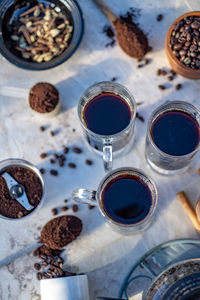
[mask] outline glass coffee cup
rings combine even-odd
[[[120,84],[111,82],[101,82],[88,88],[84,93],[80,99],[78,107],[78,114],[83,130],[84,135],[87,143],[94,152],[103,156],[104,167],[106,171],[112,169],[113,158],[113,154],[118,155],[125,151],[132,141],[134,136],[134,132],[136,112],[136,104],[134,98],[126,88]]]
[[[73,200],[80,203],[89,204],[94,206],[98,206],[99,210],[105,221],[114,230],[121,234],[128,235],[136,233],[145,229],[151,224],[157,204],[158,195],[155,183],[146,175],[138,169],[127,167],[123,168],[119,168],[110,172],[103,178],[98,187],[97,191],[92,191],[85,189],[78,189],[73,192],[72,196]]]
[[[167,102],[155,109],[150,118],[148,124],[146,139],[145,157],[148,163],[154,171],[164,175],[174,175],[178,173],[183,172],[188,168],[195,155],[199,150],[200,146],[200,110],[188,102],[180,101],[167,101]]]

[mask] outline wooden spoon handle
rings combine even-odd
[[[117,18],[117,17],[107,5],[104,1],[105,0],[93,0],[93,1],[99,8],[102,12],[107,18],[110,22],[111,23],[113,23]]]
[[[198,221],[197,216],[195,212],[195,210],[191,204],[185,192],[184,191],[180,191],[182,192],[177,193],[176,197],[180,202],[188,215],[196,230],[200,233],[200,223]]]

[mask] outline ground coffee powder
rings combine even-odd
[[[141,58],[148,52],[150,48],[148,44],[148,40],[146,36],[142,30],[132,21],[132,18],[129,14],[128,16],[117,18],[115,22],[114,23],[115,28],[118,42],[123,51],[130,56],[136,58]]]
[[[43,190],[41,182],[38,176],[34,172],[29,169],[22,167],[14,166],[5,170],[0,176],[0,214],[6,217],[11,218],[19,218],[24,216],[28,214],[33,211],[28,211],[16,200],[10,196],[9,190],[7,184],[5,180],[1,175],[6,172],[10,174],[16,181],[24,186],[26,194],[31,205],[37,207],[42,197]]]
[[[40,113],[47,113],[53,111],[57,105],[59,101],[59,93],[57,89],[52,85],[49,83],[44,82],[40,82],[33,86],[30,91],[29,98],[29,103],[31,108],[36,111]]]
[[[80,219],[74,216],[70,215],[66,216],[63,216],[55,218],[49,221],[43,228],[41,232],[41,234],[40,241],[48,246],[49,248],[54,249],[59,249],[64,247],[68,244],[70,243],[77,238],[80,234],[82,230],[82,223]]]

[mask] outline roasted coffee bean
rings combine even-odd
[[[41,263],[41,267],[43,267],[43,268],[47,266],[48,265],[46,261],[44,261]]]
[[[172,75],[167,77],[169,81],[172,81],[174,78]]]
[[[196,50],[197,50],[198,46],[197,48],[197,45],[191,45],[190,50],[192,52]]]
[[[185,50],[181,50],[179,53],[181,57],[186,55],[187,53],[187,51]]]
[[[47,157],[47,153],[41,153],[40,156],[43,160],[44,159]]]
[[[163,85],[160,85],[157,87],[161,90],[165,90],[167,88]]]
[[[54,131],[50,131],[50,135],[53,136],[55,136],[55,132]]]
[[[68,199],[64,199],[64,201],[66,204],[69,200]]]
[[[66,161],[66,158],[63,154],[58,157],[63,161]]]
[[[69,208],[66,206],[62,206],[64,207],[61,207],[62,212],[63,211],[67,211]]]
[[[145,121],[143,117],[137,112],[136,113],[136,118],[137,118],[142,122],[144,122]]]
[[[41,174],[45,174],[45,169],[43,168],[40,169]]]
[[[47,260],[47,256],[43,254],[39,254],[40,259],[41,259],[45,261]]]
[[[114,82],[117,80],[117,77],[114,77],[110,80]]]
[[[54,176],[58,176],[58,171],[56,170],[50,170],[50,174]]]
[[[77,204],[74,204],[72,207],[72,209],[74,213],[78,211],[79,209]]]
[[[195,29],[199,29],[200,27],[200,23],[196,21],[194,21],[191,25],[192,28]]]
[[[163,20],[163,15],[162,14],[158,14],[157,17],[157,21],[159,21]]]
[[[52,211],[52,213],[54,216],[58,214],[58,209],[56,208],[54,208],[50,211]]]
[[[64,166],[64,161],[60,158],[59,157],[58,162],[59,166],[62,167]]]
[[[176,86],[176,90],[180,90],[182,88],[182,84],[177,84]]]
[[[87,159],[86,158],[85,163],[90,166],[94,164],[93,163],[91,160]]]
[[[40,130],[41,132],[45,131],[45,127],[44,126],[40,126]]]
[[[74,163],[68,163],[68,166],[73,169],[77,168],[76,167],[76,164]]]
[[[42,274],[43,273],[39,272],[37,274],[37,279],[40,280],[42,279]]]
[[[172,69],[171,68],[170,73],[174,76],[176,76],[176,72]]]
[[[39,256],[39,249],[38,248],[34,250],[33,255],[34,256]]]
[[[22,211],[19,211],[17,215],[18,218],[24,217],[22,216],[24,215]]]
[[[180,50],[182,48],[182,44],[175,44],[174,46],[174,50]]]
[[[78,154],[82,153],[82,149],[81,149],[78,147],[73,147],[72,150],[73,152]]]
[[[50,159],[50,163],[53,164],[55,164],[55,160],[54,159]]]
[[[34,266],[35,270],[39,271],[41,269],[41,265],[39,263],[35,263]]]
[[[187,65],[191,63],[191,59],[188,57],[187,56],[184,60],[184,63]]]
[[[63,151],[66,155],[69,151],[69,148],[68,147],[64,147]]]
[[[61,264],[65,263],[64,262],[64,259],[59,256],[58,258],[57,256],[57,261]]]
[[[92,205],[88,205],[88,209],[91,210],[96,207]]]
[[[186,47],[189,47],[191,44],[190,40],[189,42],[188,40],[185,44]]]
[[[53,155],[56,159],[59,158],[59,155],[56,153],[53,154]]]

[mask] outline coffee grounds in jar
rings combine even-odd
[[[126,54],[127,54],[132,57],[137,58],[142,58],[149,50],[149,46],[147,37],[141,29],[132,20],[132,18],[129,14],[128,16],[117,18],[114,24],[116,31],[117,39],[120,46]]]
[[[36,208],[40,202],[42,197],[43,190],[41,182],[38,176],[34,172],[29,169],[22,167],[14,166],[9,168],[8,168],[1,173],[0,178],[0,214],[6,217],[11,218],[20,218],[31,213],[34,209],[30,211],[26,210],[19,202],[10,196],[9,190],[7,184],[5,180],[1,175],[6,172],[10,174],[17,182],[24,186],[26,194],[30,204]]]
[[[36,111],[40,113],[47,113],[53,111],[57,105],[59,101],[59,93],[58,91],[52,84],[44,82],[39,82],[31,88],[29,95],[29,103],[31,108]]]
[[[77,238],[80,234],[82,230],[82,223],[80,219],[74,216],[73,216],[67,215],[69,216],[65,216],[57,217],[49,221],[43,228],[41,232],[41,236],[40,241],[45,244],[50,248],[55,250],[58,249],[65,247],[66,245],[70,243]]]
[[[174,25],[171,35],[170,40],[170,46],[175,57],[186,67],[199,70],[200,68],[200,17],[196,16],[188,16],[180,21]]]

